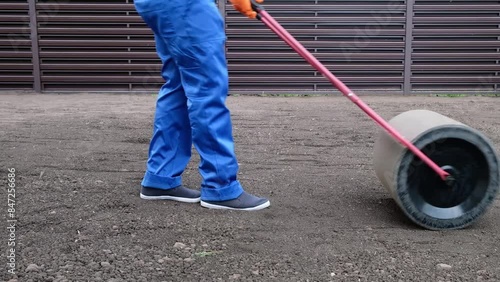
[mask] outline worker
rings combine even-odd
[[[235,153],[230,112],[225,103],[228,93],[228,72],[225,54],[225,44],[226,38],[223,18],[213,0],[135,0],[134,4],[138,13],[154,34],[157,53],[162,63],[161,75],[165,81],[158,94],[152,136],[149,146],[147,165],[141,188],[140,197],[144,199],[161,199],[192,203],[199,203],[206,208],[254,211],[270,207],[270,200],[247,193],[237,178],[239,167]],[[182,175],[191,157],[192,144],[200,155],[199,171],[202,178],[200,191],[183,186]],[[255,18],[256,14],[251,8],[250,0],[230,0],[236,10],[250,18]]]

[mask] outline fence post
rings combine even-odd
[[[39,55],[38,32],[37,14],[36,7],[36,0],[28,0],[29,7],[30,27],[31,48],[32,52],[33,73],[34,83],[34,92],[41,93],[41,81],[40,62]]]
[[[411,80],[412,74],[412,70],[411,65],[412,67],[413,41],[413,26],[414,8],[415,0],[406,0],[406,25],[405,36],[404,71],[403,94],[410,94],[412,91],[412,85]]]

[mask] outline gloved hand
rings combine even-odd
[[[251,1],[249,0],[229,0],[233,5],[234,8],[241,13],[249,18],[253,19],[256,18],[257,14],[252,8],[251,5]],[[264,0],[254,0],[259,4],[264,2]]]

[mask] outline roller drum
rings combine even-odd
[[[374,148],[374,164],[376,175],[405,214],[415,223],[427,229],[435,230],[463,228],[473,223],[485,213],[496,197],[499,189],[499,170],[498,157],[490,141],[482,134],[476,130],[464,124],[437,113],[426,110],[412,110],[400,114],[388,122],[403,136],[410,141],[439,166],[455,177],[456,181],[451,185],[447,185],[429,166],[424,163],[409,150],[389,136],[385,131],[381,130]]]

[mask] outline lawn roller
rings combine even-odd
[[[261,5],[252,0],[252,9],[257,12],[256,18],[261,21],[333,84],[340,92],[354,103],[381,127],[374,149],[374,164],[376,175],[388,191],[399,207],[413,222],[422,227],[431,230],[461,229],[471,225],[485,213],[498,195],[500,174],[497,154],[490,140],[480,132],[464,124],[435,112],[427,110],[413,110],[401,113],[387,122],[366,104],[352,91],[323,65],[273,18]]]

